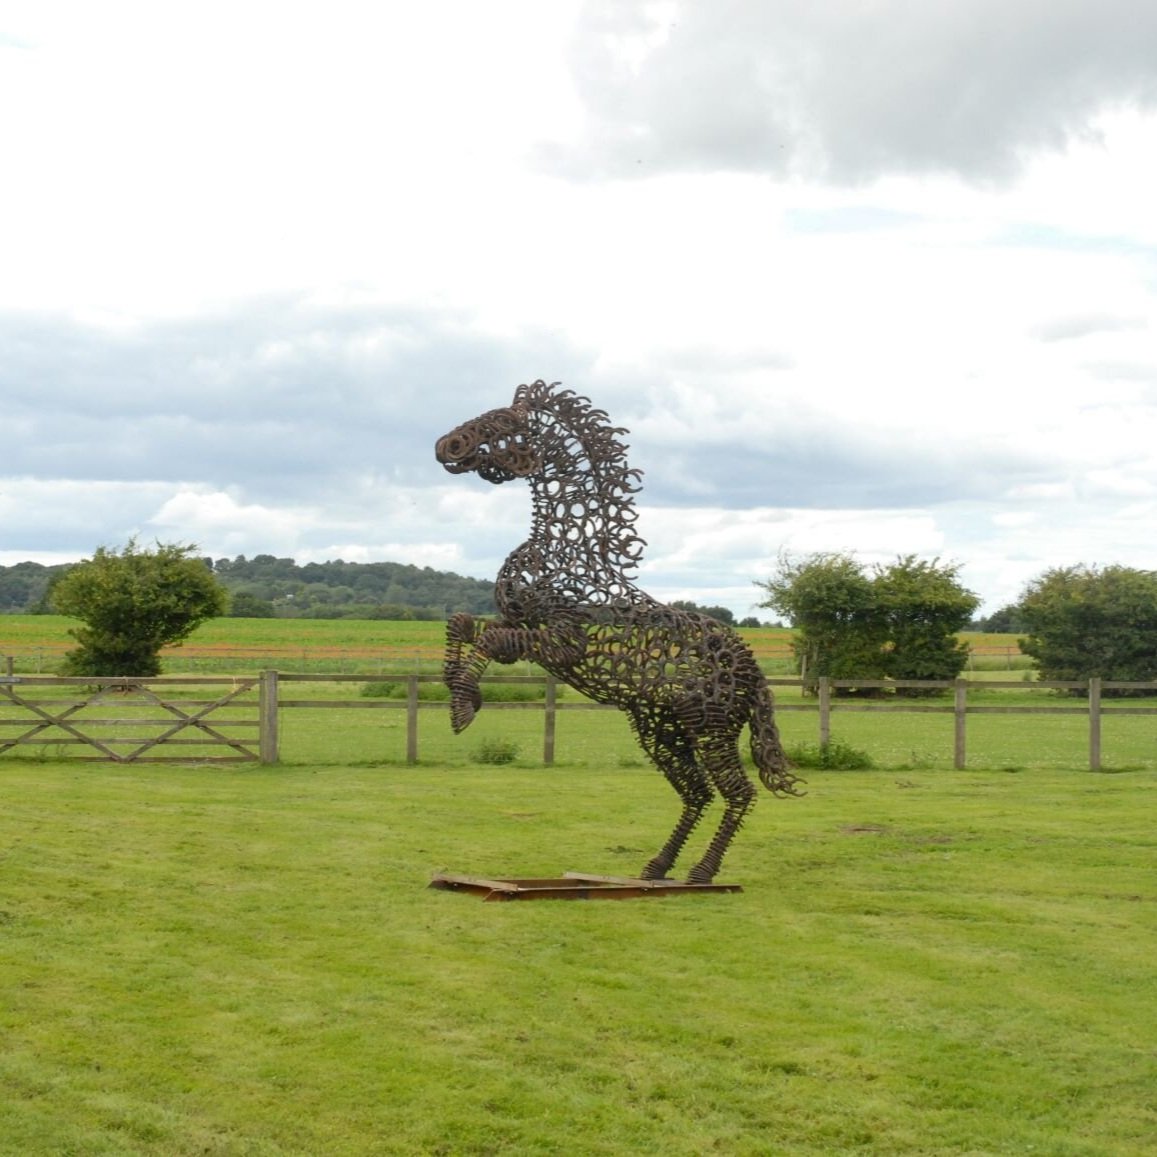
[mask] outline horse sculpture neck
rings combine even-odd
[[[531,536],[509,556],[496,581],[496,602],[507,617],[538,623],[552,613],[648,603],[652,601],[630,580],[645,546],[634,530],[636,515],[633,496],[639,488],[640,472],[628,468],[625,445],[618,438],[626,431],[609,425],[605,412],[593,408],[587,399],[539,381],[518,389],[511,409],[524,415],[526,442],[537,453],[537,469],[527,475],[533,502]]]

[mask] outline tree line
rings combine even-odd
[[[493,610],[493,583],[424,567],[390,562],[358,563],[339,560],[299,565],[293,559],[261,554],[249,560],[243,554],[232,559],[196,558],[229,595],[227,614],[243,617],[316,618],[442,619],[457,610],[483,615]],[[52,613],[52,589],[75,564],[48,566],[26,561],[0,569],[0,613]]]

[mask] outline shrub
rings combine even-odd
[[[1042,680],[1083,682],[1093,677],[1122,681],[1148,681],[1157,677],[1157,572],[1119,566],[1098,567],[1080,565],[1050,569],[1027,586],[1018,607],[1027,636],[1018,642],[1022,651],[1036,661]],[[1147,692],[1107,689],[1104,695],[1143,694]]]
[[[99,547],[91,558],[68,569],[51,589],[51,603],[57,612],[81,619],[85,625],[68,632],[80,645],[66,654],[62,672],[74,676],[155,676],[161,672],[159,653],[163,647],[180,644],[202,622],[225,612],[228,595],[191,544],[157,544],[154,550],[142,550],[133,539],[120,551]]]
[[[405,699],[408,693],[407,684],[403,682],[389,681],[377,681],[363,684],[360,694],[362,697],[396,699]],[[419,683],[418,688],[418,699],[424,701],[444,701],[449,699],[450,691],[443,683]]]
[[[398,698],[403,686],[397,682],[381,681],[363,684],[360,693],[361,697],[380,698]]]
[[[787,748],[786,753],[790,761],[800,768],[831,770],[857,770],[872,769],[875,765],[871,757],[865,752],[841,741],[830,740],[826,743],[813,744],[804,742]]]
[[[541,685],[515,684],[504,684],[498,683],[492,684],[482,683],[481,689],[484,702],[531,702],[545,699],[545,686]]]
[[[511,763],[520,755],[520,745],[513,741],[498,739],[491,739],[485,741],[471,753],[472,757],[476,762],[492,765],[499,765]]]
[[[807,693],[814,693],[819,676],[841,679],[949,680],[958,676],[967,662],[969,648],[955,637],[967,625],[980,600],[959,584],[959,565],[921,561],[913,555],[902,556],[887,567],[877,565],[870,576],[849,553],[817,553],[798,560],[781,554],[776,576],[758,584],[769,596],[759,604],[785,615],[796,629],[792,645]],[[837,690],[837,694],[879,695],[878,689],[853,687]],[[905,695],[928,694],[923,689],[903,689]]]

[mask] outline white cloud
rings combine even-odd
[[[579,143],[561,142],[542,156],[567,174],[632,176],[643,172],[745,170],[858,183],[896,171],[923,174],[952,172],[978,182],[1007,181],[1020,171],[1027,153],[1062,149],[1068,141],[1098,140],[1098,118],[1108,110],[1157,104],[1157,66],[1147,47],[1157,32],[1157,13],[1142,0],[1062,0],[1047,7],[985,0],[918,6],[891,0],[865,5],[849,0],[809,2],[656,5],[644,0],[604,0],[586,5],[573,48],[576,73],[589,115]]]
[[[274,508],[259,504],[243,504],[227,493],[194,487],[182,487],[148,520],[158,539],[168,541],[185,536],[200,544],[213,543],[215,555],[245,554],[254,542],[265,544],[259,552],[280,555],[283,550],[293,551],[303,532],[322,521],[322,513],[316,509],[288,507]]]
[[[17,477],[0,479],[0,532],[6,545],[4,554],[21,553],[12,547],[23,544],[23,557],[34,561],[49,556],[57,558],[63,554],[74,560],[91,553],[97,546],[117,547],[135,535],[141,535],[149,514],[172,488],[170,483],[153,481],[139,483],[103,480],[71,480],[54,478]]]
[[[780,550],[853,549],[869,560],[911,552],[962,559],[965,582],[998,603],[1040,567],[1080,559],[1145,565],[1157,473],[1157,222],[1157,73],[1148,44],[1157,9],[1138,0],[1067,0],[1054,6],[912,5],[542,3],[379,5],[348,0],[324,10],[212,1],[187,12],[122,0],[99,6],[44,0],[8,6],[0,34],[0,100],[10,109],[0,275],[0,380],[6,449],[0,468],[0,557],[78,557],[136,534],[199,541],[208,554],[393,557],[490,578],[529,523],[526,487],[448,478],[432,459],[433,440],[466,417],[507,402],[519,380],[561,378],[630,429],[631,463],[645,470],[646,584],[749,614],[745,584],[766,574]]]
[[[1003,528],[1013,528],[1029,526],[1037,522],[1041,516],[1036,511],[1003,511],[992,515],[992,523],[996,526]]]

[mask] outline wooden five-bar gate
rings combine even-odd
[[[180,762],[231,763],[276,761],[276,742],[263,722],[276,717],[276,706],[268,700],[268,680],[260,676],[230,679],[197,677],[135,678],[70,678],[0,675],[0,754],[21,749],[55,758],[126,762]]]

